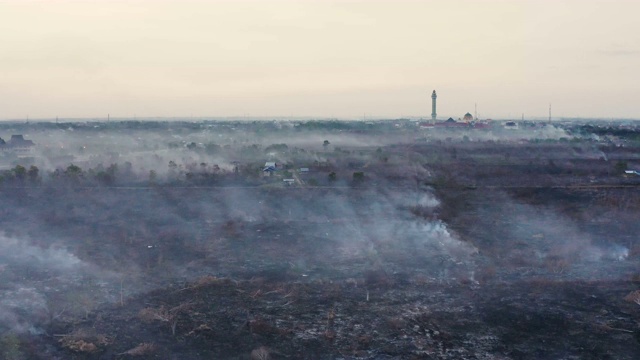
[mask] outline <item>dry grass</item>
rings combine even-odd
[[[565,272],[571,265],[569,260],[565,258],[554,256],[550,256],[545,259],[544,265],[547,270],[555,274],[561,274]]]
[[[138,314],[138,316],[142,321],[147,322],[160,321],[167,322],[172,320],[172,316],[168,310],[162,306],[158,308],[145,308],[141,310]]]
[[[143,321],[149,323],[156,321],[165,322],[169,323],[171,327],[172,335],[176,336],[175,335],[178,318],[181,313],[186,311],[194,305],[190,302],[186,302],[170,309],[165,308],[167,307],[162,306],[155,308],[148,307],[140,310],[137,316]]]
[[[640,245],[633,245],[629,250],[628,258],[631,259],[633,259],[640,258]]]
[[[137,346],[122,353],[118,354],[119,355],[139,356],[143,356],[151,354],[155,352],[156,348],[154,344],[150,343],[142,343]]]
[[[486,283],[494,279],[497,273],[497,270],[495,266],[490,265],[481,268],[477,271],[476,276],[477,281],[481,283]]]
[[[100,334],[95,334],[95,332],[90,329],[79,329],[68,335],[55,335],[62,337],[59,341],[61,346],[75,352],[82,353],[93,353],[99,350],[100,347],[104,347],[112,343],[111,339],[104,335]]]
[[[188,286],[177,291],[195,290],[214,285],[229,284],[233,281],[225,278],[220,278],[209,275],[201,277],[194,282]]]
[[[264,346],[262,346],[252,350],[252,351],[250,356],[251,360],[268,360],[272,357],[270,357],[270,352],[268,348]]]
[[[626,296],[624,298],[625,301],[631,302],[640,305],[640,290],[637,290],[630,293]]]
[[[88,353],[92,353],[98,350],[98,347],[94,344],[81,339],[77,339],[70,337],[64,338],[59,340],[59,341],[63,347],[75,352]]]

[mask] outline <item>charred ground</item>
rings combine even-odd
[[[35,125],[13,124],[7,131],[30,131],[38,146],[58,149],[24,158],[5,153],[6,169],[0,189],[2,237],[0,243],[0,354],[6,359],[212,359],[358,358],[365,359],[445,358],[456,359],[634,359],[640,355],[640,318],[638,218],[640,207],[637,178],[623,172],[638,164],[637,132],[611,125],[530,126],[513,133],[496,126],[490,130],[440,130],[420,133],[408,123],[386,122],[370,124],[329,122],[290,124],[207,123],[203,124],[164,123]],[[100,156],[115,135],[127,150]],[[282,167],[272,176],[262,171],[264,161],[277,161]],[[22,176],[20,167],[38,167],[37,177]],[[294,177],[294,186],[283,185],[282,178]]]

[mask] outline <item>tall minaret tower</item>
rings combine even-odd
[[[436,110],[436,101],[437,95],[435,90],[433,90],[433,92],[431,96],[432,100],[432,115],[431,113],[432,120],[436,120],[437,115]]]

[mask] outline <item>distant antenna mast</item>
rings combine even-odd
[[[551,122],[551,102],[549,105],[549,114],[548,121]]]
[[[474,117],[476,121],[478,120],[477,113],[477,103],[475,103]]]

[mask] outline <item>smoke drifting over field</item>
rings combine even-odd
[[[639,249],[635,233],[638,195],[620,185],[621,177],[609,159],[621,159],[627,149],[594,143],[591,136],[551,126],[506,130],[500,127],[487,131],[430,130],[418,132],[417,127],[397,126],[393,122],[370,125],[358,123],[333,129],[311,124],[182,123],[82,124],[17,126],[4,132],[25,131],[38,145],[31,155],[3,153],[0,225],[4,232],[0,237],[0,334],[44,334],[62,324],[92,320],[98,310],[114,306],[126,307],[132,299],[164,291],[175,295],[200,279],[229,278],[232,282],[291,284],[351,284],[367,293],[399,284],[478,287],[544,279],[550,281],[620,280],[631,277]],[[598,177],[617,185],[606,193],[591,184]],[[276,162],[276,171],[265,170],[265,162]],[[620,223],[626,231],[613,233]]]
[[[21,239],[13,238],[0,234],[0,276],[3,285],[0,294],[0,326],[1,331],[8,331],[37,333],[43,331],[41,327],[50,320],[49,302],[47,293],[64,291],[85,275],[82,274],[90,268],[72,254],[61,248],[48,247],[43,248],[30,244],[28,239]]]
[[[84,168],[107,167],[111,164],[131,164],[130,173],[140,178],[145,178],[151,170],[162,176],[167,174],[169,161],[173,161],[179,165],[196,164],[218,165],[222,170],[232,171],[234,161],[247,162],[258,156],[275,158],[283,162],[299,160],[301,155],[275,151],[264,151],[269,145],[286,143],[290,150],[298,149],[304,151],[310,160],[326,161],[327,157],[323,153],[327,150],[377,148],[391,145],[412,143],[417,140],[432,141],[456,141],[464,139],[477,142],[490,141],[511,141],[572,139],[571,135],[563,128],[552,126],[506,130],[497,125],[492,131],[470,130],[419,130],[414,123],[404,124],[402,128],[395,128],[391,122],[389,128],[396,131],[382,133],[372,124],[360,124],[356,131],[347,127],[331,130],[327,128],[289,122],[187,123],[87,123],[47,124],[41,127],[17,124],[5,130],[6,138],[11,133],[23,133],[38,145],[35,150],[34,164],[43,170],[49,171],[66,167],[71,162]],[[329,148],[322,146],[323,140],[331,139]]]
[[[82,263],[78,258],[64,249],[49,247],[44,249],[33,245],[28,244],[28,240],[19,240],[0,235],[0,258],[2,262],[9,265],[26,264],[35,268],[45,268],[49,271],[55,272],[75,269],[79,268]]]
[[[28,332],[35,335],[44,332],[39,326],[46,323],[49,317],[49,312],[46,297],[35,288],[28,288],[23,287],[15,289],[3,291],[0,303],[0,322],[3,324],[1,329],[3,333],[7,331],[22,333]]]
[[[128,297],[137,293],[163,287],[174,281],[190,281],[207,274],[234,277],[243,272],[247,277],[264,276],[277,268],[282,277],[294,280],[352,277],[367,271],[381,271],[387,276],[407,272],[405,265],[414,263],[417,268],[408,272],[421,271],[438,281],[448,280],[448,268],[470,268],[476,248],[454,237],[441,220],[423,220],[412,215],[409,210],[417,204],[424,211],[434,211],[439,203],[432,193],[346,189],[304,194],[275,190],[266,192],[252,189],[231,189],[227,191],[177,189],[97,192],[93,191],[74,194],[58,189],[43,207],[23,204],[30,211],[31,230],[12,228],[17,237],[1,236],[0,241],[0,275],[4,284],[0,300],[0,311],[6,331],[37,333],[53,320],[73,316],[88,316],[96,306],[119,302],[120,290]],[[120,281],[124,281],[124,289],[119,289]]]
[[[497,260],[500,265],[535,268],[538,275],[551,277],[564,276],[574,279],[588,280],[619,279],[630,275],[628,268],[617,262],[625,261],[629,253],[628,247],[611,238],[611,234],[590,233],[587,224],[581,223],[562,214],[556,209],[549,207],[532,206],[509,198],[507,194],[495,192],[491,196],[495,202],[489,203],[478,211],[475,216],[495,219],[495,227],[490,229],[482,229],[476,226],[471,226],[472,241]],[[505,246],[504,241],[508,241],[510,246]]]

